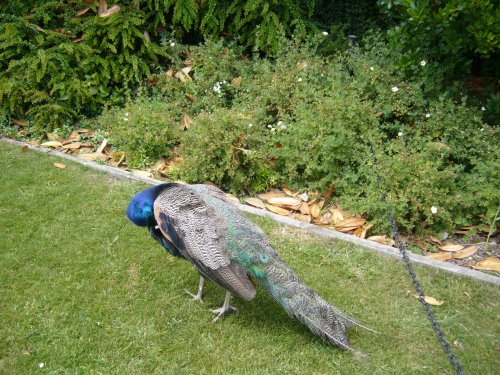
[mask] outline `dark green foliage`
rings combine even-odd
[[[402,45],[404,53],[401,57],[400,66],[405,67],[421,60],[427,60],[432,67],[445,70],[447,78],[453,78],[459,75],[484,75],[499,74],[491,69],[497,60],[500,46],[500,9],[498,1],[455,0],[445,1],[421,0],[417,1],[403,0],[379,0],[380,8],[385,11],[399,24],[389,34],[392,45]]]

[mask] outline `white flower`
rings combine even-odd
[[[438,212],[438,208],[434,206],[432,206],[431,209],[432,214],[436,214]]]
[[[272,132],[274,132],[276,130],[273,126],[270,130]]]
[[[480,131],[484,131],[484,128],[481,128]]]
[[[171,42],[170,45],[172,47],[176,46],[175,45],[175,42]]]
[[[124,117],[124,121],[129,121],[129,118],[128,117]]]
[[[129,115],[129,113],[127,111],[125,114],[125,117],[128,117]]]
[[[392,92],[398,92],[399,90],[397,86],[394,86],[391,88]]]
[[[300,82],[302,81],[302,78],[300,76],[297,81]]]
[[[482,111],[485,111],[486,109],[483,105],[481,108]]]
[[[39,369],[40,368],[44,368],[45,364],[45,363],[42,362],[38,364]]]
[[[400,131],[398,134],[399,137],[403,136],[403,132]]]
[[[221,92],[221,87],[220,82],[216,82],[213,87],[213,91],[217,93],[218,94],[222,93]]]
[[[272,128],[272,125],[269,124],[267,127],[270,129]]]
[[[427,64],[426,60],[422,60],[420,63],[421,66],[425,66]]]
[[[369,67],[370,71],[374,71],[374,67],[370,67],[370,69]]]
[[[425,116],[426,118],[430,118],[431,116],[431,114],[430,113],[426,113]]]
[[[253,126],[252,122],[251,124],[250,122],[248,125],[249,128]]]
[[[322,34],[326,36],[328,35],[328,32],[327,31],[323,31]]]

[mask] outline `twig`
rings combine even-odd
[[[500,209],[500,205],[497,209],[497,211],[493,218],[493,220],[490,225],[490,230],[487,237],[486,242],[484,249],[484,252],[487,252],[489,245],[489,240],[495,228],[496,231],[496,226],[495,224],[497,220]]]

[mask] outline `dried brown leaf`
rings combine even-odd
[[[87,13],[90,9],[90,7],[86,7],[88,8],[85,8],[79,11],[75,14],[76,17],[80,17]]]
[[[363,225],[366,223],[366,219],[362,218],[352,217],[339,222],[335,223],[335,226],[338,227],[358,227]]]
[[[43,143],[39,146],[48,147],[54,147],[52,148],[62,147],[62,143],[58,141],[48,141]]]
[[[238,86],[240,85],[242,81],[242,77],[241,76],[237,76],[239,77],[234,78],[231,82],[233,85]]]
[[[70,149],[74,150],[75,149],[79,149],[81,146],[81,142],[73,142],[75,143],[71,143],[63,145],[63,149]]]
[[[22,152],[20,153],[24,153],[28,152],[29,148],[29,147],[25,145],[26,146],[21,147],[20,151]]]
[[[478,251],[479,247],[475,245],[471,246],[470,246],[463,249],[449,254],[451,255],[456,259],[460,259],[468,257],[473,255]]]
[[[239,199],[235,196],[229,193],[225,193],[224,195],[225,195],[227,199],[228,199],[232,202],[236,204],[239,204],[240,203]]]
[[[291,216],[298,220],[303,222],[310,223],[311,223],[312,217],[309,215],[305,215],[296,213]]]
[[[244,198],[244,201],[250,205],[255,206],[253,207],[264,208],[265,210],[266,206],[262,201],[261,199],[253,197],[247,197],[249,198]]]
[[[192,122],[190,118],[187,114],[184,114],[181,119],[182,128],[186,130],[190,128]]]
[[[190,94],[186,93],[185,95],[186,99],[187,99],[191,102],[194,102],[196,99],[196,97]]]
[[[449,244],[449,245],[438,246],[439,249],[444,251],[453,252],[458,251],[464,249],[464,246],[460,245],[453,244]]]
[[[280,215],[287,216],[289,215],[289,211],[280,207],[268,204],[265,204],[266,208],[270,211]]]
[[[481,270],[488,270],[493,271],[500,272],[500,259],[491,256],[482,260],[475,265],[472,266],[473,268]]]
[[[439,252],[437,253],[433,253],[426,256],[428,258],[444,261],[452,258],[453,257],[452,253],[446,252]]]
[[[263,200],[267,200],[266,201],[272,198],[274,198],[285,197],[283,198],[289,197],[285,194],[280,192],[269,192],[267,193],[259,194],[258,197]]]
[[[106,138],[105,138],[95,152],[95,153],[99,154],[103,152],[104,148],[106,147],[109,140]]]
[[[434,298],[435,297],[425,296],[424,299],[429,305],[440,306],[444,304],[444,301],[439,301]],[[419,299],[419,297],[418,295],[414,295],[415,298]]]
[[[266,200],[269,202],[269,203],[278,206],[291,209],[298,210],[302,203],[300,200],[289,196],[284,196],[286,197],[272,197]]]
[[[299,208],[300,212],[305,215],[309,215],[310,214],[310,210],[309,205],[305,202],[303,202]]]
[[[319,204],[317,203],[313,203],[315,204],[310,205],[310,212],[313,217],[314,218],[320,217],[319,216],[321,212],[321,209]]]
[[[62,163],[58,163],[56,162],[52,164],[57,168],[62,169],[66,168],[66,165]]]

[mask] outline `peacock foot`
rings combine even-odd
[[[226,292],[226,295],[224,303],[222,307],[217,309],[211,310],[211,312],[217,315],[213,320],[213,323],[215,323],[224,315],[230,313],[234,311],[238,311],[238,309],[230,304],[231,294],[230,292]]]
[[[184,291],[193,298],[190,298],[194,301],[198,301],[202,304],[205,302],[202,299],[202,291],[198,291],[198,293],[196,295],[190,292],[186,289]]]
[[[193,301],[198,301],[203,304],[204,302],[202,299],[203,290],[204,284],[204,279],[201,275],[200,278],[198,291],[196,295],[192,293],[185,289],[185,292],[191,296]]]

